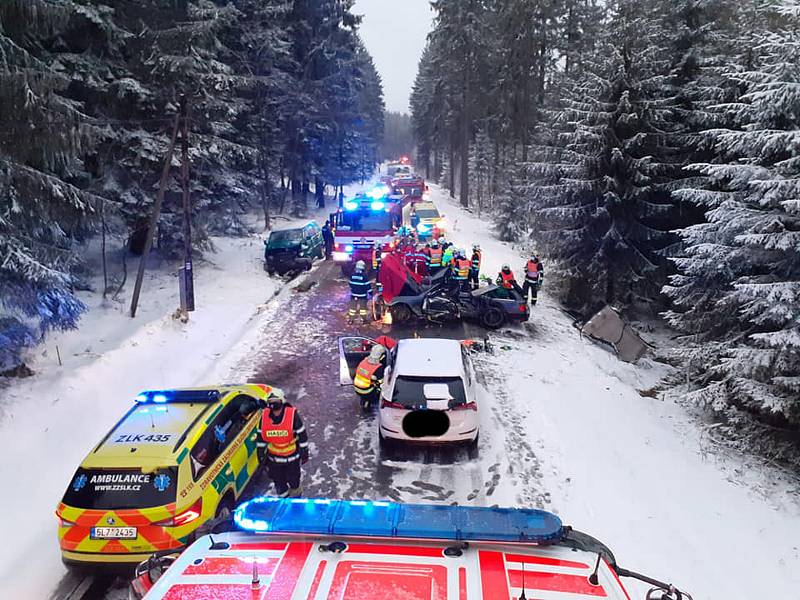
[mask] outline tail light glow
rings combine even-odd
[[[475,402],[470,402],[466,403],[454,406],[451,410],[468,410],[477,411],[477,406]]]
[[[202,498],[199,498],[196,503],[184,511],[176,515],[172,518],[154,523],[154,525],[164,527],[179,527],[185,525],[194,521],[201,517],[202,513]]]

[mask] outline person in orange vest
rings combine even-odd
[[[443,251],[440,247],[438,241],[434,239],[431,243],[430,247],[426,253],[427,261],[427,270],[430,275],[434,275],[440,271],[442,267],[442,263]]]
[[[457,249],[454,253],[454,258],[452,264],[452,273],[454,284],[458,289],[463,291],[469,289],[469,278],[472,265],[471,261],[467,259],[464,249]]]
[[[496,284],[503,289],[510,290],[514,289],[521,294],[522,290],[516,281],[515,277],[508,264],[504,264],[496,279]]]
[[[471,259],[471,267],[469,277],[469,281],[473,290],[479,288],[479,277],[482,258],[482,252],[480,247],[478,244],[474,244],[472,248],[473,251]]]
[[[360,397],[362,407],[365,411],[372,405],[376,403],[379,399],[386,363],[386,347],[380,344],[375,344],[372,348],[369,355],[363,359],[357,368],[353,383],[356,394]]]
[[[306,463],[309,459],[308,437],[305,426],[296,408],[287,402],[282,391],[274,389],[266,402],[267,408],[262,412],[261,437],[267,445],[266,461],[269,475],[275,486],[276,494],[280,497],[296,497],[300,495],[301,465]]]
[[[525,265],[525,279],[523,285],[523,296],[528,302],[530,290],[530,301],[531,305],[536,305],[538,296],[538,291],[541,285],[544,275],[544,271],[543,266],[538,256],[534,253]]]

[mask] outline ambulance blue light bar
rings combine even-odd
[[[189,403],[212,403],[219,400],[221,394],[216,390],[151,390],[140,393],[135,399],[136,403],[145,404]]]
[[[557,542],[564,534],[562,523],[556,515],[536,509],[493,508],[412,504],[376,501],[259,497],[239,505],[234,514],[234,522],[244,531],[273,534],[290,534],[458,541],[476,541],[544,544]]]

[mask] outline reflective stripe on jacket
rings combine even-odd
[[[428,258],[428,265],[434,267],[438,267],[442,265],[442,261],[443,253],[440,248],[431,248],[429,251],[427,258]]]
[[[262,415],[261,436],[264,441],[267,442],[267,449],[270,455],[281,457],[287,457],[296,453],[297,449],[297,437],[293,427],[295,412],[296,408],[289,406],[284,408],[283,417],[279,423],[273,423],[268,409],[264,410]]]
[[[365,358],[361,362],[357,368],[353,383],[356,393],[363,394],[371,393],[374,389],[377,378],[375,374],[378,369],[382,366],[380,362],[374,363]]]
[[[371,283],[363,273],[354,273],[351,277],[349,283],[351,295],[354,298],[366,298],[371,290]]]
[[[481,252],[477,251],[473,253],[471,262],[472,270],[479,271],[481,266],[482,256]]]
[[[530,280],[538,281],[542,270],[541,267],[541,263],[529,260],[526,265],[526,278]]]
[[[471,268],[471,261],[464,259],[457,259],[454,264],[454,275],[456,279],[466,280],[468,278]]]

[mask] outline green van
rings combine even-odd
[[[312,221],[301,227],[273,231],[270,236],[265,242],[265,270],[271,275],[277,273],[281,275],[302,270],[309,270],[315,259],[324,257],[324,244],[321,229],[316,222]]]

